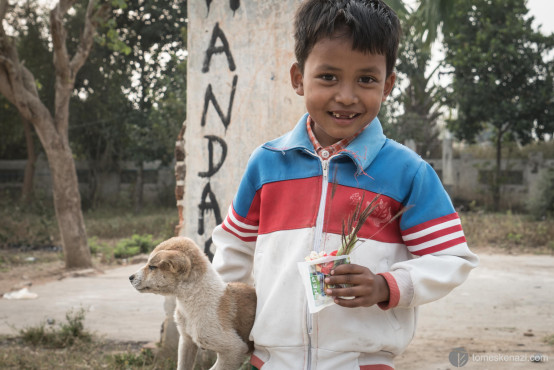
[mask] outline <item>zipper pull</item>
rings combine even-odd
[[[324,160],[322,163],[323,167],[323,177],[326,182],[328,180],[328,176],[329,162],[328,160]]]

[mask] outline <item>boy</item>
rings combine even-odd
[[[477,264],[477,257],[468,250],[458,216],[433,169],[414,153],[385,137],[377,116],[381,104],[391,92],[395,81],[394,67],[400,33],[399,21],[393,11],[380,0],[306,0],[300,5],[295,18],[295,52],[297,60],[290,72],[292,85],[297,94],[304,97],[307,112],[292,131],[254,151],[225,221],[213,231],[213,241],[217,250],[212,263],[225,280],[255,283],[258,300],[256,318],[251,334],[256,347],[250,363],[257,369],[393,369],[393,358],[404,350],[414,335],[417,306],[440,298],[462,283]],[[342,222],[363,198],[366,204],[379,194],[377,207],[358,233],[361,242],[351,254],[351,264],[335,268],[327,284],[350,283],[350,288],[331,289],[325,293],[334,297],[336,304],[310,315],[297,266],[311,251],[330,252],[339,248]],[[392,221],[393,216],[404,209],[402,216]]]

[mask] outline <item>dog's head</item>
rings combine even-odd
[[[153,293],[165,295],[174,295],[177,288],[184,283],[197,281],[205,272],[208,267],[209,261],[206,256],[192,240],[184,237],[176,237],[167,240],[158,245],[152,252],[145,266],[129,277],[129,279],[134,288],[143,293]]]

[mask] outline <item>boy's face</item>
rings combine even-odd
[[[352,49],[352,42],[349,37],[339,35],[332,38],[324,38],[317,42],[306,59],[303,74],[296,62],[291,68],[291,79],[293,87],[298,95],[304,96],[306,107],[314,123],[314,133],[323,148],[353,135],[376,117],[379,111],[380,107],[392,90],[396,76],[394,73],[386,77],[386,56],[378,54],[363,53]]]

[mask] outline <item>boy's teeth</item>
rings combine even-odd
[[[349,115],[342,115],[337,113],[333,113],[333,116],[336,118],[342,118],[347,117],[349,119],[353,118],[356,114],[357,113],[353,113]]]

